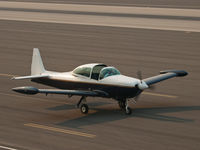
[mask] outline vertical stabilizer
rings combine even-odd
[[[34,48],[33,51],[32,61],[31,70],[31,75],[39,75],[45,72],[45,69],[43,64],[42,59],[40,55],[39,49],[38,48]]]

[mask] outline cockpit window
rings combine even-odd
[[[105,65],[97,65],[93,67],[91,78],[92,79],[98,80],[100,72],[102,69],[103,68],[107,66]]]
[[[82,75],[83,76],[90,77],[91,68],[89,67],[80,67],[76,68],[73,72],[75,74]]]
[[[120,73],[116,68],[112,67],[105,67],[107,68],[103,68],[100,73],[100,79],[101,79],[111,76],[116,75],[120,75]]]

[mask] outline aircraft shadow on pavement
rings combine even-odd
[[[132,115],[129,116],[124,114],[123,111],[122,111],[118,109],[113,109],[105,110],[101,108],[93,108],[93,110],[97,111],[94,113],[90,113],[86,115],[75,119],[69,120],[56,124],[56,125],[69,127],[72,128],[82,128],[80,127],[91,125],[120,120],[127,118],[133,117],[138,117],[142,118],[158,120],[163,121],[176,122],[180,123],[191,122],[196,121],[192,119],[187,119],[170,116],[168,116],[164,113],[167,113],[182,112],[189,111],[200,110],[200,106],[177,106],[175,107],[163,107],[143,108],[135,108],[133,111]]]
[[[76,105],[72,104],[63,104],[65,105],[54,106],[56,107],[47,108],[48,110],[57,111],[66,110],[73,109],[77,109]],[[111,103],[105,102],[97,102],[93,103],[87,103],[91,108],[104,105],[108,104],[112,104]]]

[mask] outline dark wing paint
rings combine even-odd
[[[179,77],[186,76],[188,73],[186,71],[180,70],[166,70],[164,71],[160,71],[160,75],[155,76],[148,78],[147,78],[143,80],[147,85],[151,85],[161,81],[169,79],[175,77]]]
[[[74,90],[70,90],[54,89],[38,89],[38,93],[53,94],[62,94],[71,95],[86,96],[101,97],[107,97],[109,96],[106,92],[98,90],[94,91],[90,91]]]
[[[102,97],[109,97],[109,96],[106,92],[99,90],[92,91],[76,90],[70,90],[54,89],[38,89],[34,87],[28,86],[24,86],[26,87],[18,87],[11,89],[14,91],[20,93],[27,94],[31,94],[31,95],[40,93],[51,94],[61,94],[72,95],[85,96]]]

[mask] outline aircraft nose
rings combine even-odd
[[[145,82],[141,80],[140,82],[139,80],[139,84],[138,82],[137,87],[141,90],[143,90],[149,88],[149,87]]]

